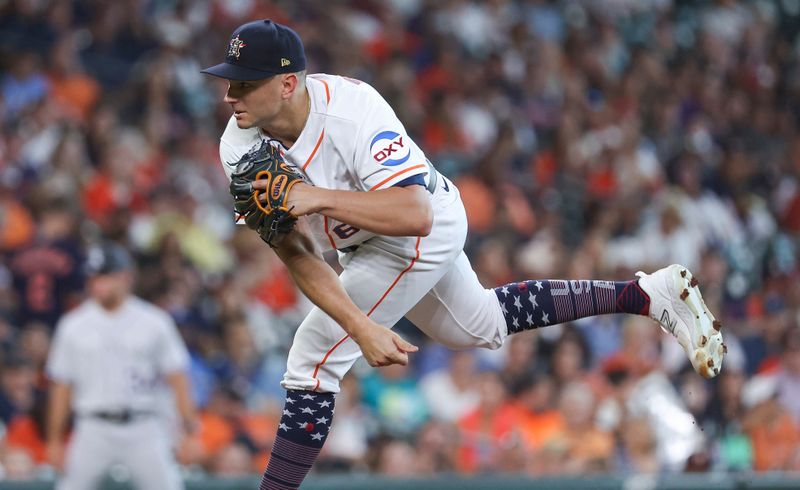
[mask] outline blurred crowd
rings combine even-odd
[[[315,472],[371,472],[398,476],[442,473],[514,472],[533,476],[614,472],[625,474],[697,471],[800,470],[800,140],[800,1],[621,0],[354,0],[350,1],[162,0],[0,0],[0,377],[1,466],[4,478],[36,478],[49,473],[41,433],[48,386],[42,370],[58,318],[84,297],[83,255],[87,245],[103,238],[123,244],[137,256],[137,294],[170,312],[190,349],[193,395],[202,413],[199,433],[176,441],[178,457],[188,475],[243,475],[263,471],[284,396],[279,384],[293,332],[309,308],[275,255],[250,230],[234,226],[226,180],[218,162],[217,141],[232,111],[221,100],[227,86],[198,72],[223,58],[229,34],[239,23],[268,17],[295,27],[305,42],[310,71],[360,78],[378,88],[434,164],[460,187],[470,219],[467,251],[485,287],[528,278],[625,278],[678,261],[698,275],[707,302],[723,323],[728,352],[720,378],[709,383],[694,373],[674,340],[645,317],[602,316],[514,336],[499,351],[451,352],[424,339],[412,325],[401,321],[397,329],[422,347],[409,366],[372,369],[357,363],[338,394],[334,427]]]

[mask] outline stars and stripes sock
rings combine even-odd
[[[509,284],[494,289],[500,303],[506,322],[509,334],[596,315],[618,313],[645,315],[649,313],[650,297],[638,286],[638,280],[620,282],[596,280],[537,280]]]
[[[327,437],[334,412],[334,395],[330,393],[319,393],[301,390],[287,390],[287,396],[267,468],[263,475],[259,490],[294,490],[298,488],[313,465]]]

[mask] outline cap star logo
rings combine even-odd
[[[228,56],[232,57],[238,60],[240,55],[240,49],[247,46],[238,36],[230,40],[228,51]]]

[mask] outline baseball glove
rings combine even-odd
[[[256,231],[263,240],[273,248],[275,241],[280,235],[289,233],[295,225],[297,217],[291,214],[291,209],[286,206],[289,192],[294,185],[304,180],[301,174],[284,160],[277,148],[263,141],[260,147],[244,155],[235,165],[235,169],[231,175],[230,192],[234,199],[234,207],[237,214],[237,220],[243,219],[247,226]],[[254,189],[252,183],[257,180],[266,180],[268,183],[265,191]],[[262,191],[267,201],[263,204],[260,199]]]

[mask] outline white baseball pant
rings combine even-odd
[[[125,424],[119,424],[87,417],[79,418],[67,449],[64,473],[57,483],[56,490],[97,490],[112,465],[121,463],[129,469],[134,487],[141,490],[161,489],[166,490],[182,490],[184,486],[172,454],[170,439],[165,432],[164,426],[158,418],[154,416],[131,421]]]
[[[434,220],[431,233],[425,237],[375,237],[361,244],[356,251],[340,255],[343,270],[340,279],[350,298],[378,324],[391,327],[404,316],[434,340],[452,348],[482,347],[495,349],[501,346],[508,332],[495,292],[482,286],[463,251],[467,230],[466,214],[457,189],[450,182],[448,191],[439,186],[432,198]],[[359,347],[338,324],[319,308],[314,308],[298,328],[288,357],[287,368],[282,384],[286,388],[338,393],[340,381],[361,354]]]

